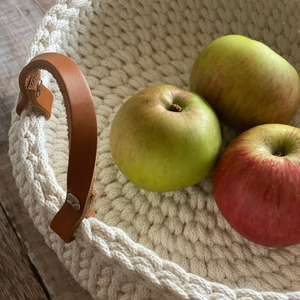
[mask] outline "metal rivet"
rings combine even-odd
[[[40,80],[37,91],[37,97],[39,97],[41,92],[41,87],[42,89],[43,84],[42,80]]]
[[[68,193],[66,199],[67,201],[75,211],[79,211],[80,209],[80,203],[77,197],[70,193]]]

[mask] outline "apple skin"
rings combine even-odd
[[[197,94],[169,85],[161,85],[151,86],[137,93],[123,104],[118,111],[112,123],[110,134],[110,148],[113,159],[116,165],[125,176],[138,187],[152,192],[165,192],[175,190],[195,184],[206,177],[213,169],[219,154],[221,145],[221,131],[217,116],[209,104]],[[172,104],[176,104],[183,108],[181,112],[169,110]]]
[[[262,43],[240,35],[228,35],[219,38],[210,43],[199,55],[194,64],[190,76],[190,90],[204,97],[211,105],[219,117],[220,122],[238,131],[243,131],[255,126],[267,123],[272,123],[289,124],[296,112],[299,106],[300,96],[300,86],[298,73],[293,66],[267,46]]]
[[[300,129],[292,126],[279,124],[267,124],[254,127],[244,132],[232,141],[221,156],[215,168],[213,176],[213,189],[216,202],[223,216],[234,229],[249,240],[261,245],[271,247],[284,247],[300,243]]]

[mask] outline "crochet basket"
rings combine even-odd
[[[43,83],[55,94],[51,118],[47,121],[39,111],[30,106],[26,107],[20,116],[13,110],[9,137],[10,147],[9,152],[17,187],[35,225],[44,237],[48,246],[52,248],[80,285],[87,289],[95,299],[149,300],[172,299],[225,299],[229,300],[300,299],[300,245],[277,249],[264,247],[250,242],[233,230],[219,212],[212,194],[211,176],[193,186],[169,193],[154,193],[139,189],[126,179],[114,164],[109,149],[110,126],[117,111],[124,102],[137,92],[150,85],[165,83],[189,90],[189,75],[194,61],[201,50],[213,40],[223,35],[240,34],[263,42],[291,63],[300,72],[300,3],[296,0],[152,0],[59,0],[45,16],[36,33],[28,57],[28,61],[39,54],[47,52],[59,52],[73,59],[84,74],[92,94],[97,117],[98,141],[94,188],[98,191],[93,206],[95,217],[84,218],[74,233],[75,240],[66,244],[48,225],[65,202],[67,172],[69,155],[66,111],[61,93],[56,82],[48,72],[42,72]],[[222,125],[223,149],[238,134]],[[291,123],[300,128],[299,110]]]

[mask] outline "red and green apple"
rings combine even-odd
[[[221,212],[230,225],[243,236],[256,243],[271,247],[284,247],[300,243],[300,129],[292,126],[279,124],[267,124],[254,127],[242,133],[232,141],[221,156],[215,168],[213,176],[213,189],[216,202]]]
[[[296,112],[299,106],[300,96],[300,85],[298,73],[291,64],[263,43],[254,40],[240,35],[228,35],[219,38],[210,43],[199,55],[194,64],[190,76],[190,90],[204,97],[211,105],[217,114],[221,123],[225,124],[236,130],[241,131],[248,129],[254,126],[269,123],[274,123],[289,124]]]

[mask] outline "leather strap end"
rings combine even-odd
[[[20,115],[25,108],[29,103],[34,107],[48,120],[50,119],[54,97],[50,90],[45,87],[44,85],[40,85],[39,81],[34,80],[35,82],[36,87],[34,89],[33,87],[32,79],[29,84],[25,90],[21,91],[20,90],[18,102],[16,109],[17,114]]]
[[[59,233],[59,235],[64,242],[69,243],[73,241],[75,239],[73,235],[76,229],[82,220],[83,220],[84,216],[81,211],[75,212],[74,212],[73,208],[70,206],[68,202],[65,202],[61,208],[55,216],[55,221],[50,223],[50,227],[54,232]],[[63,231],[62,228],[63,224],[64,226]]]
[[[74,211],[74,209],[66,199],[66,201],[58,212],[55,216],[50,224],[50,228],[55,232],[59,234],[59,236],[67,243],[71,243],[74,239],[73,235],[75,231],[84,218],[95,217],[95,212],[92,207],[97,191],[96,189],[92,187],[87,199],[86,200],[86,204],[79,209],[78,211]]]

